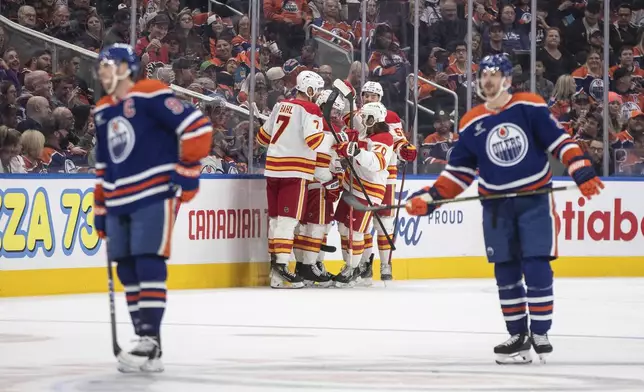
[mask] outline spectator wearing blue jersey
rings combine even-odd
[[[518,50],[530,50],[530,45],[528,33],[525,27],[516,24],[515,19],[516,15],[514,6],[510,5],[506,5],[502,7],[499,18],[499,22],[503,29],[503,50],[510,54]],[[490,30],[484,32],[483,39],[486,43],[490,41]]]

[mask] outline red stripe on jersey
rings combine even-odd
[[[105,197],[108,199],[125,196],[131,194],[136,193],[141,191],[152,187],[159,184],[166,183],[170,181],[170,176],[163,174],[149,179],[141,183],[129,186],[125,186],[114,190],[114,191],[105,192]]]

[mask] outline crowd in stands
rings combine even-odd
[[[218,0],[208,13],[208,0],[138,0],[136,12],[136,51],[145,67],[142,77],[155,78],[210,97],[207,101],[184,96],[199,104],[215,125],[212,154],[204,169],[213,173],[244,173],[250,165],[261,168],[263,151],[254,145],[246,110],[265,116],[279,100],[292,97],[296,75],[303,70],[315,70],[331,85],[335,77],[347,80],[360,95],[360,78],[363,68],[367,79],[379,81],[384,87],[383,103],[407,121],[418,115],[419,172],[434,172],[445,163],[458,136],[454,131],[455,113],[466,113],[467,71],[475,74],[481,57],[505,52],[515,63],[512,91],[530,91],[530,61],[536,61],[536,91],[549,105],[553,116],[587,151],[601,172],[604,149],[610,149],[610,174],[644,175],[644,14],[644,1],[538,0],[536,10],[530,10],[530,0],[474,0],[473,31],[467,32],[467,0],[424,0],[420,5],[418,50],[414,50],[414,0],[263,0],[258,27],[255,62],[251,61],[251,24],[247,0]],[[91,171],[93,162],[94,126],[90,112],[99,90],[92,78],[90,60],[80,52],[44,43],[5,23],[0,26],[0,173],[65,172]],[[20,25],[93,52],[116,42],[130,43],[131,15],[130,0],[8,0],[0,3],[1,15]],[[609,129],[603,129],[603,70],[605,60],[610,65]],[[537,17],[537,59],[530,59],[530,23],[533,16]],[[418,57],[420,79],[417,92],[410,81],[414,56]],[[417,93],[422,111],[407,105],[407,97]],[[610,23],[610,42],[603,41],[603,23]],[[603,21],[603,6],[610,6],[611,21]],[[255,67],[256,85],[251,89],[249,74]],[[362,7],[366,7],[367,25],[361,26]],[[363,39],[367,49],[365,65],[361,61]],[[473,64],[467,64],[468,44],[472,48]],[[603,59],[603,45],[609,45],[610,57]],[[481,103],[473,85],[472,103]],[[254,107],[248,105],[250,91],[254,90]],[[603,143],[604,132],[608,132],[609,146]],[[449,90],[458,95],[458,106]]]

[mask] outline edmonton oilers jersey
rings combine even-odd
[[[556,120],[550,113],[546,104],[541,97],[531,93],[516,93],[500,112],[494,112],[481,105],[474,108],[463,116],[460,125],[459,140],[456,144],[449,158],[449,162],[441,176],[450,183],[446,192],[451,196],[461,192],[469,186],[478,172],[478,186],[480,194],[505,193],[512,191],[524,191],[552,187],[552,174],[548,160],[548,152],[561,159],[566,151],[578,147]]]
[[[130,213],[151,202],[175,197],[176,190],[171,183],[171,177],[179,162],[190,164],[198,163],[203,151],[209,150],[212,129],[210,121],[198,110],[191,105],[178,100],[170,88],[157,80],[144,80],[136,83],[123,100],[116,101],[109,95],[99,101],[94,111],[97,139],[96,156],[96,172],[98,179],[95,191],[95,201],[97,206],[106,207],[109,213],[122,214]]]

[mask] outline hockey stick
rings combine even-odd
[[[320,250],[326,253],[335,253],[337,249],[333,246],[332,245],[322,244]]]
[[[115,301],[114,282],[113,273],[112,269],[111,262],[108,257],[107,265],[108,283],[108,287],[110,307],[110,313],[111,335],[114,356],[118,358],[121,354],[122,350],[118,343],[116,327]]]
[[[484,196],[473,196],[458,198],[435,200],[429,203],[431,205],[439,205],[453,203],[472,201],[483,201],[507,198],[528,196],[544,194],[555,192],[577,189],[577,186],[566,186],[564,187],[544,188],[530,191],[500,194],[495,194]],[[355,196],[342,194],[344,201],[349,205],[360,211],[379,211],[405,208],[407,204],[386,205],[376,206],[365,206],[360,203]]]
[[[340,94],[340,92],[343,88],[348,89],[343,83],[337,79],[336,80],[333,85],[334,87],[332,92],[323,106],[323,115],[328,124],[331,124],[331,120],[330,115],[333,103]],[[360,209],[353,207],[357,210],[362,211],[376,211],[379,209],[372,209],[379,206],[374,206],[369,196],[363,183],[358,175],[354,175],[354,177],[359,186],[361,191],[365,197],[369,209]],[[389,234],[385,232],[386,238],[393,252],[396,248],[394,242]],[[342,142],[335,131],[332,126],[330,126],[331,132],[333,134],[334,138],[338,144]],[[355,171],[353,164],[351,160],[346,160],[347,163],[350,170],[350,174],[353,175]],[[380,218],[377,214],[373,214],[378,224],[382,227],[384,226]],[[353,101],[352,93],[349,93],[352,95],[346,94],[344,96],[349,98],[350,104],[351,106]],[[350,189],[353,189],[353,183],[350,184]],[[350,122],[353,115],[351,112]],[[352,208],[351,204],[348,205]],[[344,195],[347,192],[343,192]]]
[[[403,169],[401,185],[399,192],[398,200],[398,204],[401,204],[402,200],[402,196],[405,182],[406,172],[406,165],[407,167],[406,161],[402,161],[404,162],[402,167]],[[397,209],[395,218],[394,223],[395,221],[394,229],[392,234],[395,242],[397,230],[399,225],[399,219],[400,209]],[[389,252],[388,265],[392,266],[391,265],[393,250]]]

